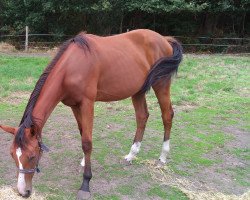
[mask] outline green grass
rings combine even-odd
[[[250,166],[246,166],[248,167],[241,167],[233,168],[229,168],[228,171],[231,172],[232,175],[234,179],[237,183],[241,185],[249,188],[250,186],[249,177],[250,179]]]
[[[97,200],[120,200],[120,198],[118,196],[114,195],[99,195],[94,198]]]
[[[246,160],[250,160],[250,149],[244,148],[246,149],[242,148],[238,148],[234,149],[230,152],[234,153],[237,157],[240,157]]]
[[[31,91],[33,88],[38,78],[47,64],[48,62],[48,58],[35,58],[35,59],[31,57],[30,58],[22,57],[8,57],[0,56],[0,90],[0,97],[8,96],[11,92],[24,91]]]
[[[123,195],[132,195],[134,190],[135,189],[133,185],[129,184],[130,185],[122,185],[117,188],[118,192]]]
[[[152,197],[156,196],[162,198],[160,199],[177,200],[186,200],[188,199],[185,194],[180,191],[179,189],[172,187],[163,188],[163,186],[158,186],[158,185],[153,187],[147,192],[148,196],[152,196]]]
[[[176,175],[188,178],[193,176],[206,168],[223,163],[223,157],[210,156],[216,149],[232,155],[244,162],[249,163],[249,147],[227,147],[227,143],[232,141],[237,137],[233,134],[225,132],[225,128],[232,127],[249,133],[250,127],[250,117],[249,110],[250,104],[249,93],[250,77],[250,58],[246,57],[220,56],[198,56],[186,55],[178,73],[178,78],[173,81],[171,92],[171,97],[176,112],[172,129],[171,142],[171,161],[168,165]],[[93,139],[94,147],[92,156],[93,182],[97,185],[93,195],[94,199],[121,199],[125,197],[129,199],[140,197],[147,199],[156,197],[162,199],[188,199],[185,195],[177,188],[162,185],[151,178],[147,168],[143,165],[141,161],[157,159],[161,150],[163,135],[163,129],[160,110],[156,99],[152,91],[147,95],[147,99],[150,115],[141,150],[136,161],[130,166],[124,166],[121,162],[124,155],[128,153],[133,139],[136,125],[132,104],[130,99],[112,103],[96,103]],[[39,182],[34,183],[36,190],[42,194],[48,194],[48,199],[74,199],[77,190],[81,183],[81,175],[78,171],[78,166],[82,156],[80,142],[80,138],[75,121],[70,110],[60,104],[49,119],[44,129],[44,142],[53,149],[47,156],[45,161],[41,163],[44,172],[39,177]],[[27,95],[16,102],[15,97],[22,93],[26,94],[31,92],[36,81],[48,63],[49,58],[21,58],[9,56],[0,56],[0,123],[5,123],[17,126],[27,103]],[[231,174],[233,178],[232,182],[239,187],[249,187],[249,166],[245,165],[240,168],[236,166],[229,166],[218,172]],[[0,185],[13,183],[5,175],[9,166],[5,163],[0,161]],[[10,138],[4,138],[10,145]],[[9,153],[1,152],[2,156]]]

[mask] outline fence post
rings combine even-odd
[[[26,35],[25,40],[25,50],[27,53],[28,49],[28,26],[26,26],[26,33],[25,37]]]

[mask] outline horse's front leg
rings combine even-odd
[[[85,164],[83,177],[83,181],[80,189],[78,192],[77,196],[77,200],[89,199],[91,197],[90,192],[89,183],[92,177],[91,166],[91,162],[92,142],[92,130],[93,126],[94,106],[94,101],[88,99],[84,99],[83,102],[80,107],[81,112],[81,116],[82,136],[82,147],[85,157]]]

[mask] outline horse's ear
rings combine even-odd
[[[8,126],[0,125],[0,128],[7,132],[12,134],[15,135],[17,133],[18,129],[18,128]]]

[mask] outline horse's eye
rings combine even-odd
[[[34,156],[30,156],[29,159],[30,162],[36,157]]]

